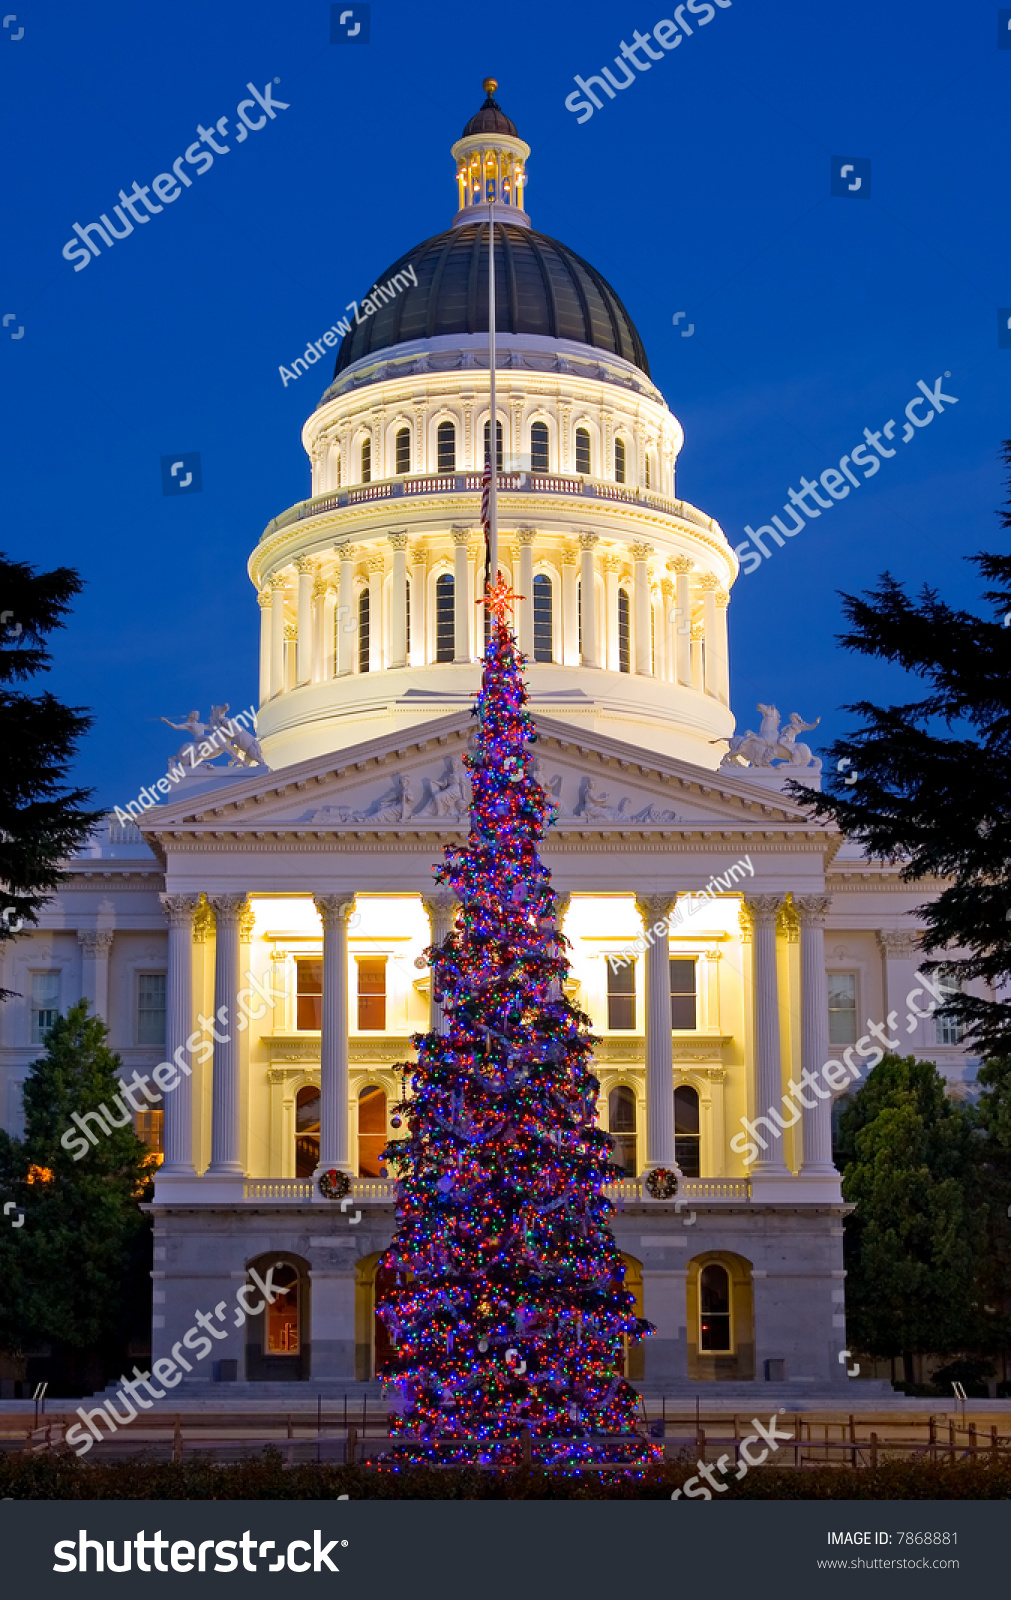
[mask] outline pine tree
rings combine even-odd
[[[981,978],[996,988],[1011,976],[1011,555],[981,553],[969,558],[992,586],[983,593],[991,618],[947,605],[927,586],[916,603],[887,571],[863,598],[843,594],[843,608],[853,629],[840,637],[846,649],[898,665],[927,685],[923,699],[887,707],[863,700],[844,708],[863,717],[864,727],[832,747],[826,764],[829,791],[818,795],[794,783],[790,792],[860,842],[872,857],[898,860],[907,883],[933,877],[950,880],[937,897],[917,910],[926,928],[925,949],[933,953],[960,946],[970,954],[946,963],[959,983]],[[960,993],[942,1011],[962,1022],[986,1055],[1011,1056],[1011,1003]],[[1003,461],[1011,468],[1011,440],[1002,449]],[[1011,528],[1011,511],[999,513],[1004,526]]]
[[[22,1227],[0,1227],[0,1347],[16,1353],[44,1340],[56,1346],[55,1371],[66,1392],[99,1386],[125,1352],[126,1341],[150,1325],[150,1222],[139,1206],[150,1197],[151,1153],[137,1136],[125,1104],[116,1105],[121,1061],[106,1045],[107,1027],[80,1002],[58,1019],[46,1037],[45,1055],[34,1063],[24,1083],[26,1133],[22,1141],[0,1131],[0,1186],[5,1201],[13,1198],[25,1213]],[[71,1118],[104,1105],[120,1124],[105,1137],[89,1123],[98,1143],[87,1142]]]
[[[536,849],[551,812],[525,747],[535,739],[517,652],[502,615],[506,601],[497,585],[469,765],[474,790],[468,843],[448,850],[437,876],[462,902],[458,927],[444,944],[430,952],[433,987],[445,1011],[447,1032],[417,1036],[410,1095],[396,1109],[408,1132],[388,1145],[385,1158],[399,1178],[397,1234],[382,1264],[397,1280],[379,1309],[394,1346],[389,1373],[404,1403],[393,1430],[424,1441],[419,1459],[504,1462],[520,1460],[520,1436],[528,1429],[539,1458],[559,1463],[593,1459],[642,1464],[658,1452],[635,1431],[636,1394],[620,1373],[623,1341],[652,1331],[637,1317],[608,1219],[612,1208],[602,1189],[619,1174],[610,1163],[610,1139],[594,1125],[598,1082],[591,1072],[589,1020],[562,993],[567,970],[549,877]]]
[[[44,641],[47,635],[62,624],[71,599],[83,587],[77,574],[67,567],[40,574],[27,563],[12,561],[0,554],[0,745],[4,753],[0,783],[0,942],[13,938],[25,923],[37,923],[37,912],[58,884],[60,862],[79,848],[102,813],[84,809],[92,791],[66,787],[67,774],[80,737],[91,726],[91,718],[78,709],[68,708],[49,692],[33,697],[9,686],[48,670],[51,658]],[[0,990],[0,1001],[11,992]]]
[[[1005,1320],[986,1310],[988,1267],[986,1260],[987,1208],[979,1171],[979,1141],[972,1115],[946,1097],[944,1081],[932,1062],[886,1055],[840,1114],[837,1153],[843,1172],[843,1197],[857,1208],[846,1221],[847,1334],[854,1347],[880,1358],[902,1357],[906,1381],[913,1381],[913,1355],[988,1350],[1000,1346]]]

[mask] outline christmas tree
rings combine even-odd
[[[386,1158],[399,1180],[396,1238],[380,1264],[396,1279],[378,1310],[394,1347],[386,1377],[401,1394],[401,1412],[391,1420],[392,1433],[406,1440],[390,1459],[511,1464],[523,1456],[563,1467],[591,1461],[641,1467],[661,1454],[635,1430],[636,1393],[622,1376],[624,1342],[652,1331],[634,1312],[621,1257],[607,1223],[612,1208],[602,1189],[619,1175],[610,1162],[610,1140],[594,1123],[598,1082],[590,1070],[590,1022],[563,994],[567,969],[548,872],[537,849],[552,812],[526,747],[535,740],[515,641],[504,620],[510,596],[500,579],[492,589],[483,683],[474,711],[478,725],[467,759],[473,790],[469,841],[448,851],[435,876],[454,891],[462,905],[456,930],[431,956],[432,985],[445,1015],[445,1032],[415,1036],[418,1058],[398,1114],[408,1131],[387,1147]]]

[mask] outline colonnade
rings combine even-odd
[[[534,654],[534,573],[546,569],[551,577],[552,658],[556,663],[652,677],[729,702],[727,611],[730,597],[715,574],[696,570],[687,555],[668,559],[660,577],[654,547],[644,542],[602,550],[599,535],[580,533],[577,544],[538,550],[536,530],[522,527],[503,541],[503,561],[512,563],[511,579],[518,594],[514,620],[521,650]],[[280,571],[261,590],[260,705],[285,690],[359,671],[359,595],[365,586],[369,595],[368,671],[425,666],[435,659],[434,626],[430,626],[428,583],[433,547],[411,540],[404,529],[357,547],[346,540],[334,546],[335,567],[327,577],[318,561],[304,556],[294,561],[294,579]],[[451,528],[448,549],[438,555],[454,579],[454,662],[469,663],[482,655],[482,629],[474,608],[481,589],[480,539],[471,526]],[[288,638],[294,643],[294,664],[284,650]],[[622,656],[626,626],[630,649],[627,661]]]
[[[353,1172],[349,1138],[349,1072],[348,917],[355,903],[351,891],[316,895],[315,904],[323,925],[321,1042],[321,1168]],[[246,924],[246,895],[217,894],[207,897],[215,918],[214,1011],[224,1026],[214,1040],[210,1176],[240,1177],[240,1076],[235,1018],[240,978],[240,944]],[[646,1169],[675,1164],[668,924],[674,898],[669,894],[636,896],[645,931],[645,1062],[647,1117]],[[776,933],[785,897],[761,893],[745,900],[745,941],[751,943],[754,1062],[752,1115],[763,1116],[781,1107],[783,1095]],[[830,899],[824,896],[796,896],[792,903],[800,922],[802,1068],[817,1076],[828,1055],[828,1019],[823,930]],[[169,930],[166,1037],[168,1060],[185,1061],[193,1026],[190,949],[197,895],[162,895]],[[194,1176],[192,1079],[181,1074],[178,1086],[164,1097],[164,1175]],[[832,1175],[830,1095],[815,1089],[813,1101],[796,1092],[803,1109],[803,1176]],[[440,945],[452,930],[457,903],[450,893],[422,897],[431,922],[433,944]],[[753,1163],[752,1174],[770,1177],[789,1176],[778,1140]],[[446,1024],[437,993],[431,996],[431,1026],[442,1032]],[[555,908],[560,925],[569,897],[559,895]]]

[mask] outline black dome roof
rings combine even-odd
[[[488,133],[519,137],[516,127],[489,93],[486,99],[478,111],[466,124],[461,137],[466,138],[475,134]]]
[[[643,342],[620,298],[594,267],[559,242],[519,224],[498,223],[495,244],[497,332],[568,340],[614,354],[651,376]],[[414,247],[375,280],[380,288],[405,267],[414,267],[418,287],[411,283],[372,315],[353,325],[339,347],[334,377],[362,358],[403,343],[449,335],[482,334],[488,329],[488,224],[475,222],[451,229]]]

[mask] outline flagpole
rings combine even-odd
[[[494,243],[494,200],[489,200],[489,354],[490,376],[489,456],[490,460],[489,503],[489,581],[494,583],[498,574],[497,485],[497,432],[496,375],[496,309]]]

